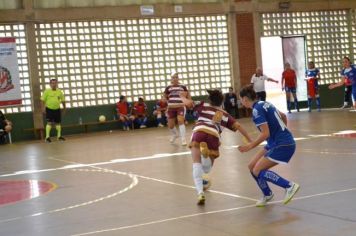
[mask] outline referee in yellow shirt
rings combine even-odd
[[[57,131],[57,139],[60,141],[65,141],[65,140],[61,135],[61,114],[60,105],[61,103],[63,107],[63,111],[64,113],[66,108],[65,105],[64,95],[63,92],[59,89],[58,88],[58,83],[57,79],[51,79],[50,82],[50,89],[46,89],[43,94],[41,98],[42,104],[42,110],[46,115],[46,122],[47,120],[46,129],[46,136],[45,141],[47,142],[51,142],[50,135],[50,133],[52,126],[55,126]]]

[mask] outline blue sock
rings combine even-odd
[[[268,184],[264,179],[258,178],[251,172],[252,177],[254,178],[257,184],[261,190],[263,192],[264,196],[270,196],[272,193],[271,189],[269,188]]]
[[[291,109],[291,102],[289,101],[287,101],[287,108],[289,112]]]
[[[309,97],[307,101],[308,103],[308,107],[310,111],[311,109],[312,103],[312,99],[310,98]]]
[[[299,111],[298,100],[296,99],[295,98],[294,103],[295,107],[297,110],[298,111]]]
[[[274,172],[269,170],[263,170],[261,171],[260,172],[258,178],[260,178],[272,183],[283,188],[287,188],[290,187],[290,182],[287,180],[283,178]]]
[[[125,127],[129,127],[129,121],[125,121],[124,124]]]
[[[157,125],[158,125],[162,122],[162,118],[157,118]]]
[[[316,104],[318,109],[320,109],[320,105],[321,107],[320,102],[320,97],[317,97],[316,100]]]

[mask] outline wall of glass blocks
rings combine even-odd
[[[352,45],[352,57],[350,54],[350,58],[354,64],[356,63],[355,58],[356,60],[356,9],[353,9],[351,12],[351,30],[350,34]]]
[[[307,61],[314,61],[316,65],[320,70],[321,76],[321,84],[329,84],[339,81],[342,65],[341,61],[344,56],[349,56],[352,51],[352,47],[351,42],[353,38],[349,29],[351,23],[349,19],[350,12],[347,10],[339,10],[335,11],[296,12],[274,13],[261,13],[262,36],[286,36],[305,35],[306,39]]]
[[[141,97],[147,100],[155,100],[160,98],[166,86],[170,84],[170,74],[174,71],[180,72],[181,82],[187,85],[193,96],[205,95],[205,88],[222,88],[225,92],[231,85],[231,79],[226,15],[219,16],[211,16],[115,20],[80,22],[61,22],[36,25],[36,34],[40,80],[42,90],[47,87],[50,79],[55,77],[60,81],[59,86],[63,89],[67,99],[69,107],[77,107],[112,104],[118,101],[118,97],[122,94],[127,96],[129,101],[134,101]]]
[[[28,60],[26,39],[25,32],[25,26],[22,24],[10,24],[6,25],[0,25],[0,37],[16,37],[16,46],[18,62],[21,88],[22,101],[22,105],[18,106],[9,107],[1,108],[5,113],[9,113],[26,112],[32,111],[31,92],[29,73],[29,65]]]

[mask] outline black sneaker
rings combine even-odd
[[[46,144],[47,143],[51,143],[52,142],[50,138],[49,137],[45,139]]]
[[[58,141],[65,141],[65,138],[61,136],[59,138],[58,136]]]

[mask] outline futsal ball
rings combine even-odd
[[[203,182],[203,190],[205,191],[209,189],[211,185],[212,181],[211,183],[211,180],[207,174],[205,174],[202,176]]]
[[[106,121],[106,117],[104,115],[100,115],[99,118],[99,122],[105,122]]]

